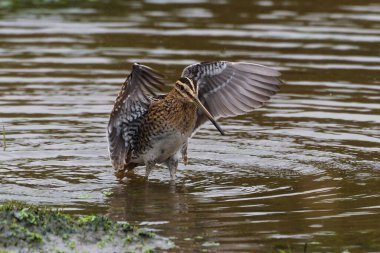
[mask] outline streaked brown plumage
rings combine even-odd
[[[161,75],[149,67],[134,63],[132,71],[123,85],[111,113],[107,131],[109,144],[110,157],[117,176],[121,178],[125,176],[124,172],[132,169],[139,165],[146,165],[146,178],[157,163],[163,163],[167,165],[172,179],[174,180],[180,153],[187,164],[187,141],[196,130],[209,119],[222,135],[224,132],[216,122],[214,118],[233,116],[247,113],[260,106],[278,91],[281,84],[279,72],[264,66],[250,63],[218,61],[190,65],[184,69],[180,79],[176,82],[173,88],[168,94],[157,96],[154,91],[161,90],[164,86]]]

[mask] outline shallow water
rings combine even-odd
[[[206,250],[217,252],[245,251],[276,252],[280,248],[293,248],[294,252],[302,252],[307,242],[307,252],[333,252],[347,250],[351,252],[380,252],[380,78],[380,5],[371,1],[323,1],[316,3],[308,1],[185,1],[163,0],[129,1],[116,0],[109,3],[94,3],[73,7],[6,9],[0,12],[0,127],[5,129],[6,149],[0,151],[0,200],[16,199],[63,208],[73,213],[91,213],[106,214],[117,220],[125,220],[155,229],[164,236],[172,236],[178,251],[188,252]],[[148,182],[138,177],[125,182],[118,182],[114,177],[108,157],[105,130],[114,99],[133,62],[144,63],[164,73],[169,84],[175,81],[184,66],[199,61],[217,60],[257,62],[280,69],[287,84],[265,107],[243,116],[219,120],[227,135],[222,137],[211,125],[205,126],[189,143],[190,166],[180,165],[176,185],[170,184],[168,169],[161,168],[153,172]],[[144,175],[143,167],[136,174]]]

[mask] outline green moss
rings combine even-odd
[[[16,251],[11,251],[0,249],[0,253],[16,253]]]
[[[65,214],[58,210],[54,210],[44,207],[39,207],[20,202],[9,201],[0,206],[0,248],[4,250],[27,249],[31,249],[41,252],[82,252],[86,251],[86,247],[93,248],[94,246],[105,251],[135,251],[148,251],[145,249],[153,249],[162,245],[171,245],[168,240],[158,237],[153,233],[148,231],[126,223],[117,223],[104,216],[91,215],[75,217]]]
[[[154,251],[152,248],[148,247],[144,247],[142,251],[142,252],[147,253],[153,253]]]
[[[289,245],[288,244],[288,248],[286,249],[278,249],[278,253],[292,253],[293,252]]]
[[[75,244],[76,244],[74,240],[71,240],[71,241],[67,243],[67,246],[72,250],[76,249],[75,248]]]
[[[78,218],[78,223],[82,225],[95,221],[97,217],[94,215],[91,215],[87,216],[83,216]]]
[[[149,238],[152,238],[156,235],[152,232],[150,232],[143,229],[138,229],[137,232],[138,236]]]

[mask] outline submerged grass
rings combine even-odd
[[[9,201],[0,206],[0,253],[7,252],[92,252],[116,252],[144,251],[147,249],[168,249],[174,246],[172,242],[168,240],[158,236],[151,232],[127,223],[117,223],[104,216],[93,215],[76,217],[66,214],[59,210],[53,210],[49,208],[37,206],[15,201]]]

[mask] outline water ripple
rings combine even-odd
[[[176,235],[176,244],[191,251],[211,250],[217,252],[277,251],[291,244],[293,252],[302,252],[306,241],[311,252],[344,251],[344,250],[378,252],[380,236],[377,223],[380,218],[379,201],[380,105],[378,70],[380,66],[378,45],[380,40],[379,22],[380,5],[369,1],[312,5],[304,1],[279,2],[265,0],[242,4],[235,1],[189,1],[167,0],[125,1],[114,0],[103,3],[92,3],[83,7],[21,9],[4,13],[0,20],[0,133],[2,137],[0,143],[0,201],[7,199],[23,200],[63,208],[74,213],[104,213],[116,220],[124,220],[152,227],[169,236]],[[133,62],[140,62],[151,66],[163,73],[169,86],[177,79],[184,66],[197,62],[217,59],[258,62],[279,69],[286,84],[266,106],[246,115],[219,120],[227,135],[221,137],[211,124],[206,124],[189,142],[189,165],[179,164],[177,184],[170,183],[167,167],[154,170],[149,181],[143,180],[144,168],[137,168],[135,178],[122,182],[116,181],[108,157],[105,131],[112,104]]]

